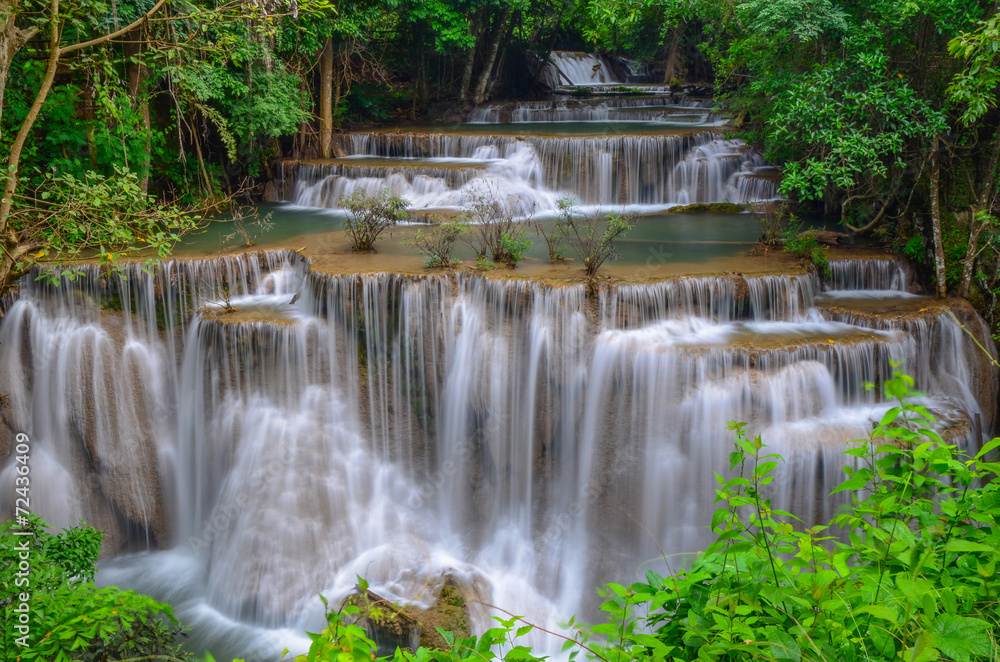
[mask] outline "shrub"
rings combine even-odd
[[[536,233],[543,238],[546,243],[549,258],[551,262],[561,261],[566,259],[563,255],[566,249],[562,244],[563,236],[563,226],[557,223],[553,225],[547,232],[542,222],[535,222]]]
[[[15,266],[18,271],[26,271],[35,263],[72,262],[93,251],[102,263],[110,263],[127,256],[146,256],[150,264],[154,259],[167,257],[184,235],[198,228],[202,217],[172,205],[163,205],[142,190],[138,175],[125,167],[116,165],[110,177],[87,171],[80,179],[68,173],[47,173],[35,197],[20,198],[11,216],[11,224],[19,233],[19,243],[30,248]],[[61,276],[75,277],[76,269],[48,266],[43,273],[48,282],[58,282]]]
[[[787,214],[787,203],[762,203],[753,208],[752,214],[760,226],[762,234],[758,241],[765,246],[773,246],[781,243],[782,228],[784,227]]]
[[[458,261],[452,259],[455,243],[466,230],[468,226],[460,219],[453,220],[438,224],[428,230],[418,230],[412,240],[403,241],[404,245],[415,246],[426,259],[425,266],[429,268],[449,268],[457,265]]]
[[[813,232],[801,230],[801,224],[792,217],[791,224],[782,234],[782,239],[784,246],[784,251],[811,262],[823,276],[830,276],[829,261],[829,247],[820,244]]]
[[[362,189],[358,189],[348,196],[341,199],[338,204],[347,210],[346,228],[350,238],[353,252],[374,252],[374,243],[384,231],[406,217],[407,200],[393,194],[390,189],[386,188],[371,196]]]
[[[519,227],[523,221],[519,219],[524,211],[518,201],[494,192],[476,194],[471,205],[466,208],[459,219],[470,228],[465,241],[474,250],[478,258],[484,258],[493,265],[513,268],[521,261],[532,242],[527,238],[523,229]]]
[[[856,464],[847,470],[848,479],[833,491],[850,493],[851,505],[831,523],[846,535],[846,543],[833,536],[834,530],[822,525],[806,528],[793,515],[773,509],[765,494],[781,456],[765,453],[761,437],[749,438],[744,424],[730,424],[737,437],[729,468],[737,473],[729,479],[718,475],[717,508],[711,524],[718,538],[687,570],[666,579],[647,572],[647,580],[625,588],[611,584],[615,596],[603,607],[615,618],[627,617],[636,607],[649,610],[641,621],[654,635],[624,633],[612,643],[642,657],[660,656],[678,660],[813,660],[924,661],[946,659],[962,662],[998,659],[997,562],[1000,557],[1000,491],[988,476],[1000,467],[986,458],[1000,443],[998,438],[970,458],[942,440],[929,426],[934,421],[924,406],[910,404],[912,378],[897,370],[885,385],[886,394],[899,403],[883,416],[867,440],[857,442],[845,452]]]
[[[4,550],[17,550],[26,545],[30,568],[26,583],[18,581],[17,569],[21,551],[5,553],[0,559],[0,605],[3,609],[2,647],[7,659],[17,659],[23,662],[65,662],[71,660],[104,660],[151,659],[154,655],[166,662],[192,659],[176,641],[180,627],[169,606],[142,595],[114,587],[97,588],[93,583],[103,532],[83,524],[53,535],[46,531],[46,522],[30,515],[26,526],[15,528],[13,520],[0,525],[0,539]],[[15,609],[27,603],[27,623],[22,623]],[[21,593],[31,596],[26,603],[21,600]],[[26,626],[27,638],[17,641],[26,634],[18,626]],[[31,535],[19,535],[26,530]]]
[[[607,260],[617,257],[615,250],[615,241],[623,236],[633,228],[633,216],[615,212],[584,214],[577,208],[573,199],[569,197],[564,197],[558,201],[560,216],[560,231],[571,249],[583,263],[589,292],[594,295],[596,288],[596,273]]]

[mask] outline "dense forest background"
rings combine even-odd
[[[60,1],[0,0],[0,146],[8,174],[0,212],[0,283],[5,284],[36,262],[67,259],[93,249],[106,261],[143,249],[162,255],[204,213],[234,197],[261,197],[274,159],[330,156],[332,134],[356,124],[455,120],[468,108],[492,99],[546,96],[538,68],[555,49],[586,50],[644,63],[650,81],[707,87],[734,116],[734,127],[784,170],[783,192],[790,198],[790,212],[838,218],[847,232],[871,235],[915,261],[942,297],[947,291],[972,298],[995,324],[999,291],[995,175],[1000,155],[1000,119],[996,107],[1000,26],[995,3],[966,0],[544,0],[430,0],[194,2],[183,0]]]

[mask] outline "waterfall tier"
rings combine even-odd
[[[584,122],[607,121],[633,121],[674,123],[680,125],[701,125],[722,123],[722,114],[712,112],[713,102],[709,99],[696,99],[680,95],[658,95],[652,96],[581,100],[558,99],[549,101],[509,102],[491,103],[474,109],[469,116],[469,121],[476,123]]]
[[[360,188],[372,194],[385,187],[410,201],[412,208],[458,208],[472,204],[478,195],[495,195],[514,200],[527,213],[552,213],[558,199],[571,192],[585,205],[651,205],[660,207],[701,202],[748,202],[775,198],[777,185],[773,177],[761,176],[760,171],[767,168],[761,156],[741,142],[711,132],[677,135],[614,135],[595,137],[553,137],[503,135],[395,133],[380,132],[345,135],[339,139],[338,150],[355,158],[399,159],[391,171],[374,167],[347,167],[348,158],[326,165],[297,165],[291,173],[283,166],[279,188],[291,203],[314,207],[336,207],[340,198]]]
[[[413,597],[428,576],[454,572],[479,587],[483,599],[551,625],[573,612],[593,616],[592,588],[666,552],[694,551],[706,543],[717,471],[724,473],[733,438],[725,423],[743,420],[785,459],[775,482],[774,505],[813,523],[829,516],[837,501],[826,496],[841,477],[847,439],[864,437],[889,405],[862,385],[886,379],[890,359],[903,360],[950,440],[976,448],[993,425],[997,377],[981,352],[943,306],[922,298],[891,300],[891,305],[916,306],[894,319],[869,313],[853,298],[826,299],[813,275],[698,278],[613,288],[590,300],[581,286],[557,287],[459,274],[419,277],[385,274],[346,276],[317,274],[295,252],[265,252],[239,257],[161,264],[150,273],[133,265],[116,274],[85,266],[83,276],[51,287],[26,276],[0,324],[0,381],[10,393],[3,411],[4,437],[16,430],[31,435],[38,513],[60,527],[82,518],[108,530],[107,552],[150,546],[191,554],[189,612],[195,620],[210,612],[228,628],[298,627],[316,608],[312,595],[345,596],[360,574],[387,596]],[[844,286],[863,289],[888,285],[881,265],[844,266]],[[158,555],[123,560],[111,576],[141,584]],[[973,334],[992,347],[981,321],[967,308],[955,308]],[[0,489],[13,490],[13,461],[7,456],[0,471]]]

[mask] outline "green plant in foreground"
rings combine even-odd
[[[718,476],[717,509],[711,525],[718,538],[687,570],[666,579],[647,572],[647,581],[624,587],[612,585],[617,597],[604,606],[613,617],[630,618],[635,609],[646,610],[639,620],[652,634],[620,636],[611,642],[628,655],[617,659],[840,661],[904,660],[914,662],[944,659],[961,662],[998,659],[997,562],[1000,551],[998,483],[987,480],[1000,466],[986,459],[1000,444],[994,439],[973,457],[966,457],[929,427],[933,420],[925,407],[909,403],[913,380],[899,370],[885,384],[886,395],[899,402],[884,415],[867,440],[858,442],[845,452],[857,462],[835,492],[849,492],[852,503],[830,523],[847,533],[843,543],[825,525],[806,528],[789,513],[774,510],[764,494],[781,457],[765,453],[760,437],[749,438],[744,424],[731,424],[737,440],[729,461],[735,477]]]
[[[718,538],[684,570],[665,578],[650,570],[642,581],[629,585],[609,584],[610,597],[602,607],[608,622],[590,627],[575,625],[577,638],[564,643],[571,656],[618,662],[627,660],[816,662],[929,662],[936,659],[968,662],[1000,659],[998,611],[1000,539],[998,483],[988,481],[1000,465],[988,459],[1000,446],[997,438],[969,458],[931,429],[933,418],[924,406],[911,403],[913,380],[898,369],[884,385],[887,396],[898,403],[886,412],[867,440],[858,440],[844,453],[852,459],[846,480],[833,491],[850,494],[850,504],[828,525],[806,527],[792,514],[774,509],[766,495],[782,457],[767,453],[760,436],[750,438],[744,423],[731,423],[736,442],[730,457],[730,478],[718,474],[717,504],[711,525]],[[516,616],[478,638],[463,640],[448,638],[449,650],[396,650],[392,661],[537,659],[527,646],[517,646],[517,639],[530,631],[527,625],[515,631]],[[304,662],[330,662],[357,645],[357,636],[329,654],[298,658]],[[327,629],[320,637],[337,642],[339,629]],[[372,657],[375,645],[368,641],[362,651]]]
[[[2,659],[23,662],[116,661],[157,656],[164,660],[182,661],[191,659],[177,641],[179,626],[169,606],[143,595],[113,587],[98,588],[93,583],[103,532],[83,524],[54,535],[46,531],[46,522],[29,515],[28,527],[15,529],[13,520],[0,525],[0,540],[6,553],[0,558],[0,607],[2,611]],[[20,548],[25,546],[30,568],[25,584],[16,573],[21,560]],[[27,603],[27,622],[23,623],[16,609]],[[22,593],[31,597],[26,603],[20,598]],[[17,535],[24,530],[31,531],[31,536]]]

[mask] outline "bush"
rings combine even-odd
[[[403,241],[404,245],[415,246],[426,259],[425,266],[429,268],[449,268],[457,265],[459,261],[451,259],[457,239],[467,230],[466,224],[459,218],[436,225],[427,231],[418,230],[412,240]]]
[[[617,258],[614,242],[629,232],[633,227],[633,216],[615,212],[584,214],[577,208],[573,199],[565,196],[558,201],[560,216],[559,224],[562,237],[584,265],[588,291],[592,295],[596,290],[596,273],[607,260]]]
[[[409,203],[404,199],[393,194],[390,189],[386,188],[371,196],[362,189],[358,189],[348,196],[340,199],[339,205],[347,210],[346,227],[354,252],[374,252],[374,243],[384,231],[406,217],[406,208]]]
[[[497,194],[480,194],[474,198],[473,203],[463,211],[460,221],[469,226],[470,230],[467,234],[466,242],[475,252],[478,258],[487,260],[496,265],[512,268],[523,259],[525,254],[532,244],[521,227],[519,217],[521,210],[516,201]]]
[[[34,263],[53,262],[73,262],[93,250],[101,262],[108,263],[127,256],[146,255],[150,261],[168,256],[183,236],[198,228],[201,217],[171,205],[162,205],[142,190],[137,174],[122,166],[115,166],[115,172],[108,177],[89,171],[81,179],[69,174],[47,173],[38,191],[31,197],[20,198],[11,216],[11,224],[19,231],[20,243],[34,248],[15,267],[20,271],[28,270]],[[44,272],[48,281],[57,282],[62,275],[73,276],[76,272],[71,266],[65,269],[50,267]]]
[[[558,223],[554,224],[547,232],[542,222],[535,222],[536,234],[540,235],[545,241],[550,262],[555,262],[562,261],[566,259],[563,254],[567,248],[561,245],[564,237],[562,233],[563,227]]]
[[[1000,659],[997,596],[1000,592],[1000,483],[990,480],[1000,469],[1000,463],[989,460],[1000,446],[997,438],[970,457],[945,442],[930,427],[934,420],[924,406],[911,403],[913,379],[897,369],[884,386],[887,397],[899,403],[885,414],[868,439],[855,441],[845,453],[852,461],[846,480],[833,491],[849,493],[850,505],[828,525],[807,527],[791,514],[773,509],[766,494],[781,456],[766,453],[761,437],[749,437],[744,423],[731,423],[736,442],[729,459],[730,478],[717,474],[717,509],[710,524],[718,539],[694,560],[690,568],[665,578],[649,570],[643,580],[630,585],[608,584],[610,598],[601,608],[609,615],[608,624],[579,628],[577,638],[564,647],[603,660],[823,662],[929,662],[940,659],[967,662]],[[531,627],[515,617],[469,641],[448,638],[448,651],[397,651],[392,660],[534,659],[529,648],[515,644]],[[349,643],[363,648],[352,659],[371,658],[374,645],[355,636]],[[329,628],[314,643],[315,649],[340,635]],[[341,648],[332,647],[329,654],[307,659],[330,662]]]
[[[114,587],[97,588],[93,583],[103,532],[82,524],[54,536],[46,531],[46,522],[30,515],[26,527],[15,527],[13,520],[0,525],[0,540],[6,553],[0,559],[0,603],[4,617],[2,630],[4,659],[32,662],[105,661],[157,657],[166,662],[192,659],[176,641],[180,628],[169,606],[142,595]],[[27,577],[17,575],[21,550],[25,545],[30,569]],[[26,603],[26,623],[21,621],[17,608]],[[29,596],[27,601],[22,600],[22,594]]]
[[[790,227],[782,233],[782,239],[784,246],[784,251],[811,262],[823,276],[830,276],[829,259],[829,247],[820,244],[813,232],[801,230],[801,225],[793,216]]]

